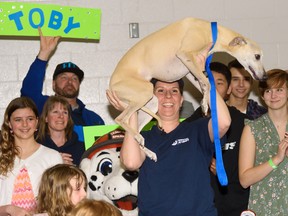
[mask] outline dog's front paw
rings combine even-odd
[[[134,138],[139,144],[139,145],[144,147],[145,143],[143,136],[139,134],[136,134],[134,137]]]
[[[202,114],[203,112],[205,117],[206,116],[208,115],[209,106],[207,101],[203,98],[203,100],[201,102]]]
[[[156,162],[157,160],[157,155],[153,152],[145,147],[145,141],[142,135],[140,134],[138,134],[134,136],[135,140],[139,143],[140,148],[144,151],[145,155],[151,159],[152,160]]]
[[[152,160],[156,162],[157,160],[157,155],[153,152],[145,147],[142,148],[146,156],[150,158]]]

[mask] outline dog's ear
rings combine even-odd
[[[91,170],[90,171],[91,167],[91,160],[87,158],[86,158],[82,159],[82,160],[79,167],[83,170],[86,175],[87,178],[90,178]]]
[[[243,45],[247,44],[246,40],[242,37],[235,37],[229,44],[229,46],[232,46]]]

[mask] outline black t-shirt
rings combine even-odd
[[[231,123],[230,127],[225,136],[226,137],[225,142],[222,146],[222,153],[223,161],[227,176],[228,180],[228,186],[221,186],[216,175],[215,177],[211,172],[211,184],[214,190],[215,194],[215,204],[218,211],[218,216],[239,216],[242,211],[246,210],[248,206],[249,192],[249,188],[245,189],[240,185],[238,171],[239,146],[242,133],[244,126],[244,119],[248,117],[234,107],[227,106],[231,117]],[[201,106],[189,117],[184,121],[193,121],[199,118],[203,117]]]

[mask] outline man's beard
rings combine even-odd
[[[79,88],[77,91],[73,86],[69,85],[66,86],[62,89],[60,89],[56,84],[55,89],[56,90],[54,90],[56,94],[62,96],[66,98],[74,98],[78,97],[79,93]],[[73,87],[72,88],[72,89],[70,88],[68,91],[67,87]]]

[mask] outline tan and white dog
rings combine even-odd
[[[157,119],[161,127],[161,122],[159,118],[156,114],[158,109],[158,103],[157,99],[153,94],[153,85],[149,82],[153,78],[168,82],[175,81],[185,76],[193,83],[197,79],[203,94],[202,107],[205,112],[208,108],[207,98],[209,86],[209,81],[203,73],[202,68],[197,63],[196,56],[212,42],[211,23],[207,21],[194,18],[186,18],[161,29],[144,38],[135,45],[122,57],[110,79],[110,88],[107,92],[107,96],[111,98],[112,90],[126,106],[124,110],[115,120],[120,126],[133,135],[145,152],[147,156],[154,160],[157,159],[156,155],[144,147],[144,138],[138,133],[153,117]],[[237,59],[252,76],[256,80],[264,79],[265,73],[262,61],[263,54],[259,46],[254,42],[233,31],[218,25],[218,38],[209,54],[216,52],[224,52],[228,53]],[[139,131],[135,131],[129,126],[128,121],[132,114],[138,111],[138,117]]]

